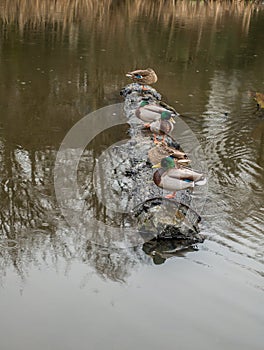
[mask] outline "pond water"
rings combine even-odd
[[[185,349],[247,349],[259,350],[263,348],[264,310],[264,246],[263,225],[264,111],[258,110],[250,92],[264,92],[264,7],[241,3],[207,2],[126,1],[122,2],[104,1],[95,4],[91,1],[46,1],[42,3],[23,0],[18,8],[15,1],[0,1],[1,40],[0,45],[0,179],[1,183],[0,280],[0,322],[1,350],[26,349],[159,349],[163,347]],[[197,249],[174,254],[161,264],[154,264],[152,258],[143,251],[142,245],[121,249],[94,244],[85,233],[73,231],[59,211],[54,190],[54,166],[57,152],[67,132],[87,114],[100,108],[123,102],[118,91],[128,83],[125,73],[131,69],[153,67],[160,78],[155,86],[166,102],[175,107],[202,146],[208,170],[208,190],[204,207],[199,211],[202,217],[201,230],[206,239]],[[127,137],[127,125],[120,122],[118,126],[105,130],[90,142],[78,171],[81,180],[94,170],[96,160],[106,148]],[[100,204],[95,198],[89,203],[97,216],[103,211]],[[180,142],[187,143],[183,135]]]

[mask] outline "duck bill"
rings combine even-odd
[[[174,125],[176,123],[173,117],[171,117],[170,120]]]
[[[152,168],[161,168],[161,163],[159,163],[154,165],[153,164]]]

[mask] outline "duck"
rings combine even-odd
[[[171,117],[171,112],[167,111],[165,111],[161,113],[161,118],[155,121],[150,124],[150,130],[154,135],[154,142],[155,144],[159,143],[157,140],[156,135],[162,135],[162,143],[164,143],[165,135],[167,135],[171,132],[173,131],[175,122],[172,116]]]
[[[136,110],[135,115],[141,120],[145,122],[144,126],[148,128],[153,132],[154,136],[154,143],[156,144],[158,143],[156,135],[163,135],[162,142],[164,142],[165,135],[170,133],[173,130],[175,122],[173,118],[176,114],[172,111],[167,109],[156,104],[150,104],[147,100],[142,100],[139,106]]]
[[[153,180],[156,185],[161,188],[166,190],[174,192],[164,197],[167,198],[171,198],[171,199],[175,198],[177,191],[181,190],[185,190],[189,188],[193,188],[196,185],[202,185],[206,183],[206,179],[204,174],[197,172],[187,168],[182,167],[174,161],[173,157],[169,156],[163,158],[160,163],[157,164],[151,167],[154,168],[159,168],[153,175]]]
[[[180,116],[180,115],[175,109],[175,108],[165,102],[161,100],[161,101],[158,102],[160,106],[164,108],[173,112],[176,116]]]
[[[149,123],[145,125],[150,128],[150,123],[151,123],[160,119],[163,112],[166,112],[166,116],[174,117],[175,113],[172,111],[153,103],[154,104],[149,103],[149,101],[143,100],[138,107],[135,112],[136,117],[143,121],[147,123]]]
[[[150,85],[156,83],[158,79],[156,74],[154,70],[151,68],[146,68],[148,69],[138,70],[132,71],[127,73],[126,76],[133,80],[133,82],[135,82],[144,85]]]
[[[264,109],[264,94],[262,93],[257,92],[253,93],[253,96],[255,100],[257,103],[258,110],[259,109]]]
[[[176,149],[162,143],[159,143],[159,144],[152,148],[148,151],[148,158],[150,162],[154,165],[161,162],[162,159],[169,156],[171,157],[177,162],[183,165],[185,164],[186,165],[190,163],[191,161],[185,153],[179,149]]]

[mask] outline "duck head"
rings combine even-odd
[[[169,111],[165,111],[161,113],[161,120],[168,120],[174,124],[175,124],[175,121],[172,116],[175,115],[175,114]]]
[[[163,168],[165,170],[172,169],[170,168],[175,168],[175,165],[174,158],[170,156],[163,158],[160,163],[157,164],[152,166],[152,168]]]
[[[145,100],[142,100],[139,106],[140,107],[146,107],[144,106],[149,105],[149,102]]]

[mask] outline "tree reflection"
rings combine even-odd
[[[2,139],[1,168],[1,207],[0,216],[1,234],[0,238],[1,272],[2,278],[7,268],[13,266],[15,270],[23,280],[33,264],[37,266],[41,263],[56,265],[59,259],[62,258],[69,263],[74,259],[78,259],[92,266],[100,276],[117,281],[124,281],[134,267],[139,263],[147,260],[140,247],[126,250],[107,249],[107,231],[99,234],[105,235],[106,242],[104,247],[93,244],[85,235],[85,230],[76,233],[71,230],[61,216],[57,207],[53,187],[53,175],[52,171],[56,155],[55,150],[27,151],[19,147],[6,146]],[[97,215],[100,220],[106,220],[106,212],[93,193],[87,204],[86,211],[92,211],[92,215]],[[87,150],[83,158],[91,165],[91,170],[85,178],[87,186],[92,183],[91,178],[94,168],[94,156],[92,151]],[[85,169],[80,169],[82,176]],[[98,231],[93,233],[98,236]]]
[[[23,279],[30,269],[31,264],[38,265],[42,262],[55,266],[60,257],[69,262],[75,258],[93,266],[100,276],[123,282],[138,263],[149,263],[151,259],[144,255],[140,247],[129,250],[110,250],[97,246],[89,241],[83,232],[73,233],[60,215],[56,202],[53,186],[53,169],[57,150],[64,136],[71,126],[87,113],[104,105],[119,102],[119,89],[127,83],[123,73],[137,66],[153,65],[162,78],[158,83],[158,89],[166,94],[171,103],[185,99],[192,91],[196,91],[195,102],[203,111],[209,100],[219,100],[219,96],[209,82],[219,80],[212,66],[212,60],[228,68],[224,80],[230,79],[230,70],[238,67],[257,76],[263,76],[263,30],[261,20],[251,25],[251,20],[262,15],[257,6],[248,2],[226,1],[115,1],[109,0],[99,1],[81,0],[77,1],[53,0],[42,1],[24,0],[5,0],[0,3],[1,56],[0,67],[1,80],[0,89],[1,122],[0,127],[0,229],[0,273],[3,277],[9,267],[13,266]],[[86,172],[88,163],[92,174],[96,164],[95,160],[103,149],[108,147],[122,136],[127,138],[126,127],[102,135],[87,148],[79,168],[79,178],[84,190],[90,194],[86,209],[102,221],[113,219],[99,201]],[[122,223],[123,216],[116,218],[116,224]],[[264,164],[260,151],[259,165]],[[263,133],[259,136],[263,150]],[[204,75],[197,73],[200,69],[204,71]],[[209,120],[208,129],[213,129]]]

